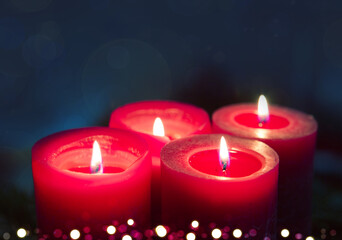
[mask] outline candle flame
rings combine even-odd
[[[102,161],[101,150],[99,145],[97,141],[95,140],[93,144],[93,150],[92,154],[91,163],[90,170],[91,168],[91,173],[103,173],[103,165]]]
[[[221,167],[222,167],[223,172],[225,172],[227,168],[230,164],[230,158],[228,149],[226,141],[224,137],[222,135],[220,142],[219,158]]]
[[[165,135],[164,126],[161,119],[158,117],[157,117],[154,122],[153,129],[153,135],[155,136],[159,136],[164,137]]]
[[[266,99],[264,95],[260,95],[258,102],[258,115],[259,123],[264,123],[268,121],[269,119],[269,115],[268,104]]]

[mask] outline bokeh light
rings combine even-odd
[[[212,230],[211,234],[214,239],[219,239],[222,235],[222,233],[220,229],[216,228]]]
[[[282,229],[281,232],[281,236],[285,238],[287,238],[290,234],[289,230],[287,229]]]
[[[197,220],[193,220],[195,221],[192,221],[191,226],[193,228],[198,228],[199,226],[199,222]]]
[[[22,228],[19,228],[17,231],[17,236],[20,238],[24,238],[27,234],[26,230]]]
[[[132,240],[132,237],[126,234],[126,236],[125,234],[122,238],[122,240]]]
[[[308,240],[313,240],[315,239],[311,236],[309,236],[305,239]]]
[[[111,225],[107,227],[107,233],[111,235],[115,234],[116,230],[116,228],[112,225]]]
[[[235,229],[233,232],[233,236],[236,238],[240,238],[242,235],[242,231],[239,229]]]
[[[11,236],[10,233],[6,232],[4,233],[3,234],[3,239],[5,240],[9,240]]]
[[[134,220],[133,219],[129,219],[128,218],[127,223],[129,226],[133,226],[134,224]]]
[[[196,239],[196,235],[192,232],[191,232],[187,234],[186,237],[187,240],[195,240]]]
[[[160,225],[158,225],[155,229],[156,234],[160,237],[161,237],[161,238],[166,236],[167,232],[166,228],[164,226]]]
[[[299,239],[298,240],[303,238],[303,235],[300,233],[296,233],[295,235],[295,239]]]
[[[80,237],[80,232],[76,229],[72,230],[70,233],[70,237],[73,239],[79,239]]]

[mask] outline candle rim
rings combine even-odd
[[[149,148],[146,142],[142,137],[135,133],[127,130],[104,127],[87,127],[85,128],[81,128],[62,131],[45,137],[36,142],[32,149],[32,165],[39,165],[39,169],[42,171],[51,171],[62,177],[78,179],[87,181],[91,181],[99,179],[107,179],[110,184],[117,181],[123,181],[132,177],[132,174],[128,174],[128,172],[132,172],[142,164],[145,160],[150,162],[150,153]],[[64,169],[60,169],[49,163],[58,157],[62,153],[57,151],[63,150],[63,146],[65,147],[66,141],[69,143],[76,142],[83,138],[97,136],[99,135],[109,136],[116,138],[125,137],[134,140],[141,148],[141,156],[136,159],[125,171],[117,173],[91,174],[75,172]],[[89,163],[90,165],[90,158]]]
[[[278,155],[271,147],[260,141],[240,138],[224,134],[203,134],[201,135],[196,135],[172,141],[163,148],[161,152],[161,163],[162,165],[179,173],[189,175],[196,178],[211,180],[218,180],[226,182],[241,182],[250,181],[270,172],[279,167],[279,159]],[[221,136],[224,136],[229,144],[230,149],[242,149],[253,155],[258,157],[262,164],[262,167],[257,171],[250,175],[241,177],[236,177],[216,176],[201,172],[199,170],[192,168],[189,162],[190,157],[198,152],[205,150],[217,150]],[[188,144],[197,149],[194,150],[188,150]],[[263,155],[258,152],[261,150],[263,151]],[[210,146],[208,149],[208,143]]]
[[[184,112],[195,112],[195,121],[201,123],[195,128],[196,129],[188,134],[195,134],[199,132],[209,133],[211,129],[210,121],[210,117],[208,113],[204,109],[197,106],[189,103],[185,103],[172,100],[142,100],[144,101],[139,101],[128,103],[117,108],[112,112],[110,118],[109,127],[113,127],[126,128],[135,131],[132,127],[124,122],[122,115],[126,116],[129,114],[146,109],[151,109],[156,110],[165,108],[182,110]],[[167,122],[167,118],[161,115],[156,117],[162,118],[164,124],[165,130],[166,137],[167,135],[167,127],[165,127],[165,122]],[[151,133],[147,132],[140,132],[143,133],[153,135],[151,130]],[[171,120],[177,121],[177,119],[173,119]],[[153,122],[150,129],[152,129]],[[194,114],[190,115],[194,117]],[[134,111],[131,110],[134,109]]]
[[[245,126],[235,121],[235,117],[240,114],[251,113],[257,114],[257,107],[255,103],[238,103],[224,106],[216,110],[212,115],[213,124],[218,130],[230,133],[236,136],[247,138],[280,140],[302,138],[314,134],[317,130],[318,126],[317,122],[313,116],[297,110],[290,108],[277,105],[269,105],[269,111],[270,115],[278,116],[286,119],[289,123],[286,127],[277,129],[262,129]]]

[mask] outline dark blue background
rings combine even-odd
[[[30,149],[36,140],[49,134],[66,129],[96,125],[107,125],[111,111],[117,107],[128,102],[147,99],[172,99],[196,104],[211,112],[220,106],[237,102],[256,101],[260,93],[264,93],[272,104],[284,105],[313,114],[319,122],[318,157],[316,170],[321,179],[315,186],[340,180],[342,169],[340,156],[342,132],[342,0],[290,0],[286,1],[272,0],[255,1],[249,0],[157,0],[153,1],[129,0],[77,0],[67,1],[45,0],[1,0],[0,5],[0,176],[1,183],[0,208],[0,234],[2,225],[14,227],[21,224],[32,224],[33,188],[30,165]],[[333,220],[335,215],[326,217],[323,213],[337,208],[341,209],[342,192],[339,186],[326,190],[325,185],[316,191],[319,201],[332,201],[333,205],[315,213],[316,225],[342,224]],[[332,195],[331,200],[319,195],[323,190]]]

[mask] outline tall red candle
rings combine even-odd
[[[44,138],[36,143],[32,150],[32,164],[38,224],[42,234],[46,234],[53,238],[56,230],[68,234],[73,229],[77,229],[81,232],[84,227],[88,227],[93,237],[105,236],[104,226],[112,224],[113,219],[123,223],[131,217],[138,226],[145,228],[149,224],[150,206],[150,188],[151,160],[146,142],[138,135],[128,131],[108,128],[94,127],[66,131],[57,133]],[[95,140],[100,145],[103,162],[103,173],[91,173],[90,162],[93,151],[92,147]]]
[[[262,239],[266,236],[273,238],[275,233],[276,202],[278,171],[278,157],[275,151],[262,142],[252,140],[238,139],[224,134],[228,144],[230,159],[224,173],[218,154],[221,135],[215,134],[208,135],[197,135],[177,140],[168,144],[162,149],[161,156],[162,191],[162,215],[164,223],[174,228],[183,228],[195,220],[199,221],[202,226],[214,222],[220,227],[228,226],[232,228],[238,227],[246,233],[253,229],[257,231],[257,235],[252,239]]]
[[[127,129],[139,132],[149,144],[152,157],[152,211],[156,222],[160,220],[157,216],[160,215],[160,151],[163,146],[171,140],[178,139],[187,136],[196,134],[211,133],[211,126],[208,114],[202,109],[192,105],[173,101],[151,100],[153,101],[145,101],[137,102],[125,105],[113,111],[109,125],[111,127]],[[157,136],[153,135],[153,126],[156,118],[160,118],[163,124],[165,133],[165,137]]]
[[[274,149],[278,153],[280,160],[279,174],[278,213],[278,224],[279,230],[283,228],[289,229],[291,233],[309,234],[311,226],[311,190],[313,170],[313,159],[316,139],[317,125],[315,119],[311,116],[298,111],[283,107],[275,106],[270,106],[269,111],[269,119],[263,117],[259,118],[256,104],[236,104],[218,109],[212,116],[213,122],[213,131],[220,133],[226,133],[235,136],[263,141]]]

